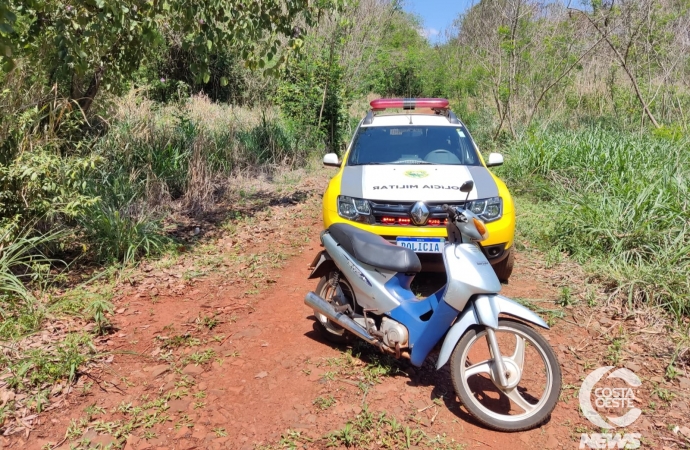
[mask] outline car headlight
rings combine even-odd
[[[502,216],[502,198],[498,197],[494,197],[492,198],[469,201],[466,208],[481,218],[485,222],[491,222],[500,219]]]
[[[372,223],[371,208],[368,201],[363,199],[354,198],[346,196],[338,196],[338,214],[345,219],[367,223]]]

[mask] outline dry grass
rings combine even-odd
[[[115,124],[119,122],[130,122],[138,125],[132,131],[133,140],[148,140],[151,136],[151,132],[158,128],[169,131],[178,125],[182,117],[202,126],[205,130],[214,133],[228,132],[230,130],[240,130],[260,126],[263,114],[269,120],[279,120],[279,111],[276,107],[264,108],[252,108],[216,103],[203,94],[194,95],[181,104],[169,104],[161,105],[151,100],[147,99],[141,89],[134,89],[118,99],[112,107],[110,123]]]
[[[184,203],[187,210],[194,215],[207,210],[213,206],[215,202],[214,193],[216,190],[213,180],[213,172],[209,164],[207,150],[209,144],[203,135],[197,136],[192,145],[192,153],[189,164],[187,179],[187,191],[184,198]]]

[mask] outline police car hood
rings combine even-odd
[[[344,167],[341,182],[341,195],[374,200],[419,201],[441,201],[464,200],[467,194],[460,192],[460,187],[465,181],[474,180],[474,187],[469,196],[469,200],[494,197],[498,196],[498,188],[493,178],[487,169],[482,166],[444,165],[357,165]]]

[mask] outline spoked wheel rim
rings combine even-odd
[[[461,353],[460,380],[473,405],[489,417],[504,422],[516,422],[525,420],[539,413],[549,399],[554,383],[554,370],[548,362],[545,349],[528,334],[519,329],[501,324],[496,331],[497,336],[512,334],[514,338],[514,347],[508,357],[503,353],[505,345],[499,346],[506,371],[507,387],[503,389],[498,380],[498,369],[488,353],[485,358],[470,357],[470,353],[476,345],[488,346],[486,330],[479,331],[465,347]],[[523,387],[525,371],[529,371],[529,378],[535,378],[531,375],[541,370],[533,366],[537,362],[541,363],[543,380],[537,380],[537,387]],[[505,411],[508,405],[507,413],[496,412],[484,403],[492,403]],[[489,394],[475,392],[480,385],[489,388]],[[525,358],[527,348],[530,349],[526,370]],[[542,391],[538,399],[532,394],[538,391]]]
[[[349,303],[352,307],[352,290],[347,281],[340,279],[337,287],[332,286],[328,280],[318,294],[329,303],[333,305],[340,305],[344,304],[343,301]],[[343,336],[345,332],[345,329],[334,323],[324,315],[318,311],[314,311],[315,317],[328,332],[339,336]],[[343,295],[342,301],[336,301],[333,297],[338,295],[338,287]]]

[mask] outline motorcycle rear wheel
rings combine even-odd
[[[321,313],[314,311],[316,319],[316,328],[323,337],[332,343],[341,344],[349,343],[353,336],[345,329],[334,323]],[[334,300],[334,296],[338,290],[330,284],[328,277],[322,277],[319,282],[316,288],[315,293],[322,298],[333,305],[337,304]],[[340,288],[344,295],[346,301],[353,305],[354,296],[352,288],[344,278],[340,278],[338,282]]]
[[[515,320],[501,319],[495,332],[507,375],[508,387],[503,389],[498,381],[498,374],[489,349],[486,330],[478,327],[470,329],[460,340],[456,346],[451,357],[451,376],[458,397],[469,413],[485,426],[494,430],[511,432],[528,430],[537,427],[546,421],[557,404],[561,390],[562,378],[560,366],[553,350],[546,339],[529,326]]]

